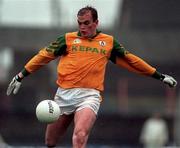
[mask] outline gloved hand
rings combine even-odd
[[[162,74],[162,81],[166,84],[167,84],[171,87],[175,87],[177,85],[177,81],[172,77],[168,75],[164,74]]]
[[[21,84],[22,77],[21,79],[17,74],[12,80],[9,85],[7,89],[7,92],[6,92],[8,96],[13,92],[13,94],[16,94],[20,88]]]

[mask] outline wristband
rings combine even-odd
[[[157,71],[155,71],[155,73],[151,76],[154,78],[162,81],[165,77],[164,75]]]

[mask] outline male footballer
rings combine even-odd
[[[148,76],[160,80],[171,87],[175,87],[177,84],[176,80],[172,77],[161,73],[140,58],[129,52],[112,36],[103,33],[97,30],[98,23],[98,18],[97,9],[87,6],[80,9],[77,14],[78,31],[74,32],[70,32],[58,37],[56,41],[51,43],[49,46],[43,48],[24,66],[23,70],[16,75],[12,80],[7,90],[7,95],[16,94],[20,87],[23,78],[34,72],[51,61],[61,56],[57,69],[58,76],[57,81],[58,88],[56,93],[54,99],[59,105],[62,111],[59,120],[49,125],[48,123],[45,137],[45,141],[48,148],[54,148],[57,144],[59,139],[63,136],[71,122],[74,121],[74,126],[72,138],[72,142],[73,148],[85,148],[87,145],[87,141],[91,130],[96,120],[96,116],[100,107],[101,99],[100,92],[103,92],[104,78],[106,66],[109,60],[116,64],[129,70],[129,71]]]

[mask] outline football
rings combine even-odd
[[[59,106],[55,101],[51,100],[44,100],[40,102],[39,103],[36,108],[36,115],[37,119],[41,122],[47,123],[51,123],[57,121],[60,115],[60,110]]]

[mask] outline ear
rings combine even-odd
[[[96,25],[97,27],[99,23],[99,20],[97,20],[94,22]]]

